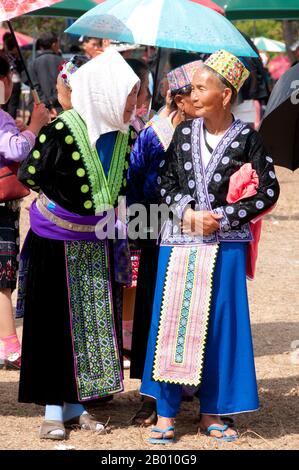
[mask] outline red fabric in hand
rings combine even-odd
[[[252,167],[251,163],[246,163],[236,172],[231,176],[229,186],[227,197],[227,203],[234,203],[242,199],[251,197],[257,194],[257,190],[259,185],[259,179],[257,173]],[[262,217],[260,216],[256,221],[250,223],[250,227],[253,237],[253,241],[249,243],[249,247],[247,255],[246,275],[250,279],[254,279],[257,258],[258,254],[258,244],[260,239],[262,226]]]
[[[229,188],[227,198],[227,203],[234,203],[242,199],[254,196],[257,192],[257,189],[259,185],[259,180],[258,176],[256,172],[252,167],[251,163],[246,163],[236,172],[231,176],[229,184]]]

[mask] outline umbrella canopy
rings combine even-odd
[[[45,7],[55,3],[57,3],[62,0],[1,0],[0,5],[0,22],[4,21],[8,21],[14,18],[22,15],[37,9]]]
[[[224,15],[224,9],[212,1],[210,0],[190,0],[194,2],[202,5],[212,9],[223,15]]]
[[[270,154],[273,158],[276,165],[282,166],[290,169],[294,171],[299,167],[299,85],[298,81],[299,73],[299,63],[285,73],[276,84],[272,92],[266,109],[264,118],[259,131]]]
[[[65,0],[47,8],[43,8],[37,11],[32,12],[31,15],[38,16],[56,16],[74,18],[78,18],[98,4],[102,3],[105,0]]]
[[[86,13],[67,29],[67,33],[99,37],[104,37],[128,43],[135,43],[153,46],[210,53],[223,48],[238,56],[256,56],[256,54],[236,28],[225,18],[211,9],[187,0],[107,0]]]
[[[96,5],[101,3],[106,0],[76,0],[76,2],[73,0],[65,0],[58,4],[48,8],[44,8],[34,12],[32,12],[32,15],[39,16],[60,16],[74,18],[78,18]],[[220,6],[211,0],[190,0],[212,9],[217,12],[224,15],[224,9]]]
[[[23,47],[31,44],[34,42],[34,38],[31,37],[21,33],[15,31],[15,36],[20,47]],[[9,30],[4,28],[0,28],[0,43],[2,46],[3,42],[3,37],[7,32],[11,32]]]
[[[264,37],[257,37],[253,39],[253,41],[255,45],[260,51],[277,52],[285,52],[286,50],[286,45],[282,42],[274,40]]]
[[[299,19],[299,4],[298,0],[224,0],[215,0],[217,4],[224,8],[227,18],[231,20],[258,19]]]
[[[283,55],[284,56],[278,56],[271,60],[268,64],[268,69],[271,76],[274,80],[279,80],[282,75],[291,67],[291,64],[288,57]]]

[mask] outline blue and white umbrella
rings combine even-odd
[[[283,42],[275,40],[270,39],[265,37],[257,37],[253,39],[252,39],[255,45],[260,51],[277,52],[286,52],[286,46]]]
[[[222,16],[211,9],[187,0],[107,0],[86,13],[65,31],[74,34],[108,38],[127,43],[135,43],[152,46],[208,53],[212,53],[220,49],[224,49],[238,56],[247,56],[256,57],[256,54],[232,23]]]

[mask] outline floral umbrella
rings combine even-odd
[[[0,21],[8,21],[14,18],[30,12],[59,2],[62,0],[0,0]]]
[[[41,102],[35,89],[28,71],[24,60],[14,31],[10,20],[14,18],[30,12],[34,10],[54,4],[59,2],[62,0],[0,0],[0,22],[7,21],[9,29],[14,38],[15,42],[23,67],[28,79],[34,100],[37,103]]]

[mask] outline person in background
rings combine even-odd
[[[123,337],[124,359],[124,368],[130,368],[130,360],[132,337],[132,332],[136,289],[139,266],[140,251],[137,244],[133,241],[130,241],[130,248],[132,267],[132,284],[124,289],[123,306]],[[149,69],[146,63],[141,60],[129,58],[130,59],[125,59],[127,63],[137,75],[140,81],[140,86],[137,98],[137,103],[136,116],[132,124],[132,126],[136,132],[136,136],[143,129],[148,119],[149,111],[151,100],[151,95],[149,91]]]
[[[137,101],[136,119],[134,123],[135,130],[139,133],[143,128],[149,119],[150,109],[152,96],[150,90],[150,72],[149,68],[145,62],[141,60],[137,59],[130,58],[125,60],[140,79],[140,89],[138,94]]]
[[[3,35],[3,39],[4,51],[9,60],[11,66],[12,72],[12,79],[13,87],[11,97],[7,104],[1,108],[7,111],[15,120],[17,116],[17,111],[19,107],[21,90],[21,76],[23,68],[17,49],[13,35],[8,32]]]
[[[295,58],[294,63],[293,61],[292,66],[297,64],[299,61],[299,40],[297,40],[291,45],[290,49],[293,53]]]
[[[82,48],[85,55],[90,59],[97,57],[99,54],[103,53],[106,48],[109,47],[110,41],[109,39],[103,39],[95,37],[93,37],[83,36],[82,41],[81,39],[82,44]]]
[[[167,74],[172,70],[194,61],[201,60],[201,54],[197,53],[191,53],[182,51],[168,50],[166,49],[161,51],[161,56],[158,76],[157,79],[159,85],[154,98],[153,96],[153,109],[158,110],[163,106],[164,106],[169,86],[167,78]],[[154,74],[156,71],[155,67],[152,64],[151,70]]]
[[[16,287],[18,263],[18,256],[20,240],[19,234],[20,201],[0,202],[0,361],[5,367],[19,369],[21,362],[21,347],[17,336],[11,296],[13,291]],[[11,116],[0,108],[0,167],[8,166],[14,162],[20,162],[26,158],[33,147],[37,136],[40,130],[49,121],[49,113],[43,104],[34,107],[30,124],[25,131],[20,132]],[[1,105],[9,101],[13,89],[12,74],[9,62],[6,57],[0,55],[0,93]]]
[[[270,95],[270,91],[268,85],[267,75],[261,57],[259,56],[259,52],[254,43],[246,34],[241,33],[252,49],[256,52],[257,56],[252,58],[246,57],[240,59],[249,71],[250,75],[242,87],[235,103],[232,108],[232,111],[236,118],[238,118],[245,122],[249,123],[254,129],[258,129],[262,116],[262,106],[266,105]]]
[[[29,64],[29,71],[34,85],[42,102],[45,103],[49,110],[52,118],[56,117],[62,109],[57,99],[57,94],[56,85],[58,73],[58,68],[62,60],[60,49],[60,45],[57,34],[53,32],[48,32],[42,34],[38,39],[39,51],[35,60]]]

